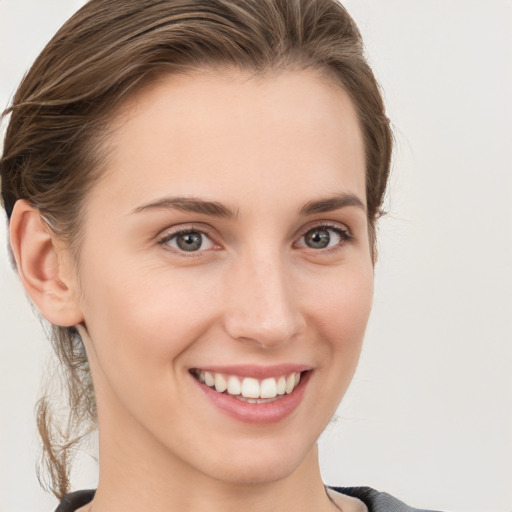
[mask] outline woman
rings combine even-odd
[[[389,172],[391,133],[377,84],[363,56],[360,34],[343,7],[330,0],[245,0],[241,1],[92,0],[65,24],[36,61],[14,97],[1,165],[3,203],[10,221],[11,246],[22,283],[34,304],[52,325],[53,343],[68,374],[70,428],[59,440],[49,404],[41,400],[38,418],[54,492],[62,501],[58,511],[161,510],[411,510],[398,500],[367,488],[330,490],[321,482],[316,441],[334,413],[355,371],[372,300],[375,231]],[[97,491],[69,494],[69,454],[73,444],[98,422],[101,472]]]

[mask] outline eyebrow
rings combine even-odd
[[[308,202],[299,211],[300,215],[306,216],[321,213],[329,212],[347,207],[356,207],[361,209],[366,212],[366,207],[360,198],[351,193],[342,193],[331,197]]]
[[[211,201],[190,197],[167,197],[155,201],[135,208],[131,213],[137,213],[149,210],[158,209],[173,209],[189,213],[198,213],[221,218],[234,219],[238,216],[238,211],[232,210],[220,202],[215,201]],[[355,195],[350,193],[342,193],[331,197],[307,202],[299,211],[300,216],[307,216],[315,214],[329,212],[351,206],[359,208],[366,212],[365,204]]]
[[[213,201],[208,201],[191,197],[168,197],[141,206],[134,209],[132,213],[137,213],[154,209],[173,209],[188,213],[192,213],[205,214],[211,216],[230,219],[233,219],[237,217],[238,212],[230,209],[226,206],[219,202]]]

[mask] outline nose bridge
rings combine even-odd
[[[266,347],[276,346],[287,342],[303,330],[304,322],[299,310],[297,298],[294,293],[290,271],[278,249],[264,250],[260,249],[240,258],[235,267],[228,287],[229,305],[226,312],[226,329],[233,338],[253,340]]]

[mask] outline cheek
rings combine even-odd
[[[134,417],[145,418],[149,425],[166,424],[169,428],[176,420],[172,414],[162,414],[162,411],[173,411],[182,391],[184,369],[181,357],[210,326],[213,313],[208,310],[210,300],[204,290],[205,283],[198,287],[194,279],[185,279],[177,273],[171,276],[169,272],[143,271],[133,268],[123,270],[118,265],[116,271],[89,273],[94,276],[85,289],[85,318],[90,340],[88,353],[97,395],[98,406],[104,417],[117,412],[122,418],[127,413]]]
[[[342,266],[334,271],[328,280],[323,281],[324,287],[309,287],[308,302],[304,309],[308,311],[308,323],[313,329],[316,359],[319,363],[317,370],[319,379],[322,383],[320,392],[316,393],[311,412],[312,417],[323,418],[322,429],[326,426],[334,414],[348,388],[357,367],[365,331],[371,309],[373,293],[373,269],[371,263],[367,265]]]
[[[129,371],[135,374],[147,373],[153,376],[166,374],[172,361],[188,348],[189,344],[206,329],[211,316],[207,309],[210,302],[204,283],[199,284],[188,274],[182,275],[178,272],[172,273],[136,268],[124,268],[119,265],[109,268],[95,269],[87,274],[93,277],[87,281],[84,290],[84,315],[89,334],[94,343],[94,349],[105,370],[110,361],[116,361],[115,365],[109,366],[108,371],[121,377],[121,373]]]
[[[356,265],[349,268],[340,267],[334,271],[328,280],[324,280],[323,287],[311,287],[307,293],[309,305],[305,308],[314,319],[312,320],[323,334],[324,339],[327,340],[332,350],[350,351],[359,347],[362,341],[371,309],[373,294],[373,270],[371,264],[366,265]]]

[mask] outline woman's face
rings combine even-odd
[[[289,475],[312,459],[316,440],[332,416],[354,373],[372,301],[373,274],[365,204],[365,169],[363,143],[354,108],[345,92],[312,71],[288,71],[260,76],[233,70],[200,72],[166,78],[146,88],[129,101],[114,124],[106,171],[87,198],[78,280],[81,293],[77,301],[86,326],[80,328],[88,353],[97,395],[101,454],[129,466],[130,460],[176,468],[231,482],[269,482]]]

